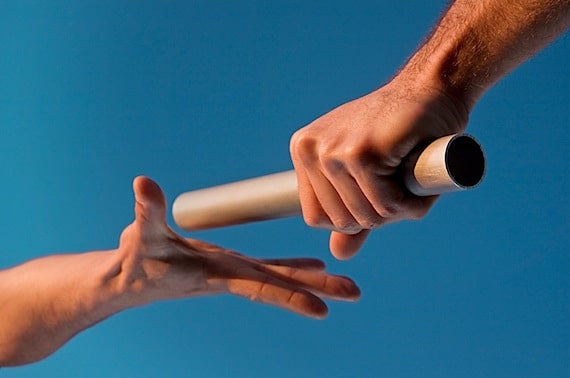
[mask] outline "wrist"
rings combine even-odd
[[[136,305],[127,287],[123,284],[125,273],[122,268],[122,258],[118,250],[108,250],[104,251],[89,253],[92,255],[89,268],[90,274],[83,277],[81,283],[84,301],[84,312],[91,321],[97,322],[116,313]]]
[[[90,295],[85,295],[84,312],[91,321],[97,322],[114,314],[130,308],[141,306],[150,303],[149,299],[145,297],[145,287],[141,285],[140,280],[134,278],[133,266],[127,257],[120,249],[97,252],[92,261],[90,278],[83,279],[84,291]]]
[[[448,120],[462,128],[466,127],[474,102],[469,100],[463,95],[457,92],[454,87],[450,86],[438,69],[436,65],[430,63],[423,66],[426,68],[417,70],[413,65],[407,65],[386,85],[393,91],[399,92],[400,98],[413,99],[418,103],[424,104],[424,106],[441,115],[445,115]]]
[[[101,263],[100,268],[96,276],[95,284],[97,288],[98,297],[96,301],[101,307],[106,307],[106,311],[117,312],[130,308],[145,305],[153,301],[149,296],[149,285],[146,279],[146,274],[142,271],[140,262],[133,261],[133,255],[118,249],[110,252],[105,261]]]
[[[465,78],[460,78],[453,72],[455,64],[450,56],[453,55],[453,51],[448,51],[442,47],[440,52],[424,57],[427,54],[421,50],[412,57],[406,65],[396,76],[394,80],[405,83],[413,88],[417,91],[429,91],[437,97],[443,97],[454,103],[459,112],[469,114],[484,91],[483,87],[479,86]]]

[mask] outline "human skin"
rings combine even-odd
[[[326,273],[324,263],[319,260],[307,258],[277,259],[254,259],[202,241],[183,238],[170,229],[165,220],[166,201],[158,185],[146,177],[138,177],[133,184],[135,196],[135,220],[122,232],[118,249],[74,254],[55,255],[37,259],[0,272],[0,366],[12,366],[35,362],[50,355],[76,334],[118,312],[157,301],[229,293],[292,311],[304,316],[320,319],[327,315],[327,307],[323,299],[353,301],[359,299],[360,291],[351,279]]]
[[[417,148],[439,137],[465,131],[470,114],[479,98],[501,78],[551,42],[570,27],[570,0],[457,0],[451,4],[426,42],[407,62],[396,76],[385,85],[369,94],[338,107],[296,132],[291,139],[290,150],[296,173],[303,216],[307,225],[331,230],[330,247],[332,254],[339,259],[349,259],[359,250],[371,230],[390,223],[407,219],[422,219],[437,200],[436,196],[422,198],[414,196],[405,189],[397,172],[402,160]]]

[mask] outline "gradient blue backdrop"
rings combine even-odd
[[[5,268],[45,254],[113,248],[123,227],[133,219],[131,179],[142,173],[159,181],[171,202],[179,192],[291,168],[287,145],[292,132],[338,105],[373,90],[385,82],[410,55],[439,16],[447,1],[418,1],[246,1],[130,1],[0,1],[0,166],[2,210],[0,217],[0,267]],[[375,232],[362,252],[350,262],[338,262],[328,255],[326,232],[307,228],[299,218],[198,233],[193,235],[256,256],[313,256],[323,258],[332,271],[353,276],[364,292],[358,304],[331,304],[330,316],[321,322],[228,296],[159,303],[121,313],[79,335],[49,359],[27,367],[2,370],[2,376],[21,377],[185,376],[200,377],[397,377],[440,376],[561,377],[570,372],[569,143],[570,71],[568,67],[569,38],[565,36],[501,82],[484,97],[472,115],[469,131],[482,141],[489,161],[485,184],[471,192],[446,195],[424,221],[396,224]]]

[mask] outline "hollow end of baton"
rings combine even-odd
[[[461,135],[454,138],[448,147],[446,157],[446,163],[448,174],[457,186],[463,189],[470,189],[478,186],[484,177],[485,169],[485,159],[483,151],[479,143],[471,137],[466,135]]]
[[[474,138],[466,134],[457,134],[438,139],[429,145],[423,150],[410,157],[404,164],[404,178],[405,184],[409,191],[416,195],[421,196],[437,195],[450,192],[471,189],[479,185],[485,175],[485,156],[481,146]]]

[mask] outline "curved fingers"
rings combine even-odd
[[[320,227],[340,231],[349,234],[354,234],[363,230],[360,225],[344,202],[342,196],[325,174],[317,167],[306,171],[308,176],[318,202],[308,206],[321,209],[330,221],[329,223],[319,225]],[[302,210],[306,210],[307,206]]]
[[[378,225],[382,225],[399,220],[408,219],[420,219],[425,216],[439,196],[419,197],[409,193],[405,187],[398,180],[395,175],[385,176],[377,176],[364,172],[360,172],[354,175],[357,183],[378,214],[384,220]]]
[[[367,229],[371,229],[377,227],[382,224],[383,219],[372,205],[366,195],[362,190],[350,171],[348,170],[345,162],[335,159],[323,162],[324,174],[337,192],[342,201],[357,223],[354,228]]]

